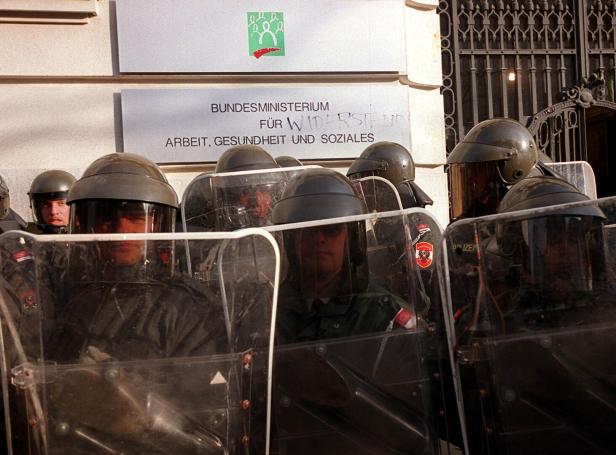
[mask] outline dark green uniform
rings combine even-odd
[[[361,293],[332,297],[324,304],[314,304],[299,294],[296,290],[283,285],[280,291],[277,319],[278,343],[288,343],[340,337],[384,331],[399,326],[403,326],[409,323],[409,317],[414,319],[409,310],[405,310],[405,302],[377,285],[369,284],[366,290]]]

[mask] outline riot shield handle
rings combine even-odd
[[[39,384],[47,382],[50,382],[50,378],[46,374],[41,372],[41,369],[31,363],[27,362],[19,365],[11,369],[11,383],[15,386],[21,389],[28,389],[34,387]],[[56,365],[53,361],[51,366]]]

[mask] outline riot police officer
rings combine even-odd
[[[177,197],[161,170],[152,162],[138,155],[123,153],[106,155],[93,162],[70,190],[67,199],[71,209],[70,234],[95,234],[40,242],[36,252],[64,254],[62,263],[50,271],[38,269],[37,296],[43,296],[35,313],[31,343],[17,343],[28,334],[12,330],[11,337],[24,353],[16,364],[8,354],[11,366],[45,359],[52,369],[59,364],[62,371],[54,380],[53,390],[45,389],[47,407],[29,405],[13,406],[15,419],[28,423],[28,439],[20,449],[36,453],[238,453],[242,437],[252,427],[249,414],[239,409],[240,397],[265,399],[267,395],[227,385],[246,370],[253,382],[262,375],[262,363],[243,361],[241,352],[262,347],[254,339],[267,339],[271,323],[254,315],[271,311],[271,288],[251,286],[253,308],[241,308],[242,296],[235,298],[238,289],[225,289],[225,313],[219,293],[174,271],[174,240],[147,238],[145,234],[173,233]],[[8,312],[0,305],[2,316],[13,315],[14,326],[23,326],[26,310]],[[271,263],[264,260],[260,264],[266,263],[258,277],[269,285]],[[38,388],[29,388],[24,395],[34,403],[39,403]],[[13,289],[2,282],[2,296],[13,296]],[[220,353],[221,363],[203,357]],[[207,239],[211,248],[218,248],[219,242]],[[228,250],[236,250],[237,243],[227,242]],[[226,285],[220,276],[218,292]],[[42,435],[37,444],[29,436]],[[232,315],[232,322],[225,319],[223,313]],[[120,233],[114,240],[107,235]],[[49,280],[40,274],[50,272]],[[232,252],[223,259],[234,258]],[[45,438],[46,427],[51,430]]]
[[[375,176],[385,178],[395,186],[400,196],[403,208],[419,207],[424,208],[428,205],[432,205],[433,201],[415,182],[415,166],[410,152],[400,144],[384,141],[369,145],[352,164],[347,172],[347,176],[352,179],[359,179],[363,177]],[[405,290],[411,292],[419,292],[421,301],[426,302],[421,306],[427,310],[430,306],[430,299],[437,301],[436,294],[432,288],[432,276],[435,265],[434,254],[438,241],[437,227],[424,219],[421,214],[411,214],[409,218],[410,243],[408,247],[415,259],[415,266],[421,270],[414,286],[415,290]],[[407,239],[404,232],[399,232],[400,241],[403,245]],[[375,229],[386,229],[386,223],[376,224]],[[382,211],[392,210],[386,206]],[[401,258],[392,258],[393,261]]]
[[[280,292],[277,326],[279,341],[283,343],[347,336],[357,334],[384,331],[406,304],[379,286],[370,283],[368,275],[365,222],[347,222],[286,231],[284,237],[284,247],[289,263],[289,270]],[[357,195],[349,180],[339,173],[328,169],[311,169],[297,176],[290,181],[281,198],[274,207],[272,219],[275,224],[295,223],[366,214],[365,204]]]
[[[117,242],[100,242],[94,249],[87,247],[70,252],[63,286],[59,291],[63,303],[57,310],[56,327],[48,344],[55,358],[64,360],[84,355],[83,349],[93,346],[115,358],[148,358],[154,356],[177,356],[220,351],[218,344],[222,338],[222,326],[211,306],[198,303],[198,298],[208,300],[191,282],[172,276],[173,246],[171,242],[148,242],[144,240],[126,240]],[[141,233],[172,232],[178,203],[176,194],[161,171],[154,163],[139,155],[123,153],[107,155],[93,162],[70,190],[67,200],[71,208],[70,233]]]
[[[4,179],[0,175],[0,233],[12,230],[25,230],[27,224],[20,215],[15,212],[10,206],[10,198],[9,189]]]
[[[50,170],[39,174],[33,181],[28,194],[30,201],[30,206],[38,229],[45,234],[51,234],[66,233],[68,229],[70,209],[66,203],[66,198],[69,190],[76,178],[66,171],[58,170]]]
[[[447,161],[450,195],[450,218],[454,220],[491,214],[495,213],[498,204],[505,194],[509,186],[514,184],[526,177],[537,161],[537,147],[531,134],[525,127],[515,120],[506,118],[496,118],[481,122],[473,127],[449,155]]]
[[[400,144],[384,141],[373,144],[366,148],[358,158],[354,160],[347,172],[347,176],[352,179],[356,179],[369,176],[378,176],[389,180],[398,190],[404,208],[415,207],[423,207],[434,204],[432,200],[415,182],[415,166],[410,152]]]
[[[272,203],[276,198],[279,185],[284,179],[284,173],[274,174],[264,173],[260,177],[252,178],[247,175],[228,176],[217,178],[210,184],[215,188],[212,195],[215,199],[210,205],[214,206],[216,225],[216,230],[228,231],[246,227],[268,226]],[[275,169],[280,167],[269,153],[260,147],[249,145],[239,145],[225,151],[218,160],[215,170],[216,174],[223,174],[271,169]]]
[[[614,322],[613,291],[606,265],[606,225],[613,216],[614,201],[593,201],[564,180],[549,176],[533,176],[524,179],[510,188],[498,207],[499,217],[477,219],[475,226],[488,225],[494,234],[479,244],[481,260],[476,265],[479,285],[475,295],[467,295],[451,284],[451,292],[456,324],[455,341],[460,353],[460,374],[470,453],[487,453],[500,448],[514,454],[611,453],[615,442],[612,426],[614,398],[604,393],[603,383],[614,347],[612,336],[601,328]],[[453,224],[447,236],[451,240],[466,233]],[[547,419],[533,417],[541,415]]]
[[[526,293],[539,294],[533,302],[549,301],[562,303],[573,300],[607,288],[605,263],[600,260],[604,255],[602,228],[606,218],[601,209],[593,205],[584,205],[551,212],[542,218],[529,220],[523,224],[509,223],[498,227],[496,234],[499,251],[517,264],[517,299],[530,300]],[[550,176],[536,176],[527,178],[512,187],[499,205],[498,212],[503,213],[570,203],[589,201],[588,197],[563,179]]]
[[[279,348],[274,379],[278,396],[274,401],[276,408],[278,444],[291,454],[389,454],[405,452],[430,453],[428,430],[420,415],[406,413],[408,400],[380,380],[379,370],[389,359],[396,358],[399,366],[413,356],[415,340],[412,335],[417,327],[417,319],[408,301],[392,293],[386,282],[376,284],[371,277],[369,264],[382,269],[374,272],[395,275],[401,280],[408,279],[408,270],[400,264],[392,264],[380,254],[382,249],[399,248],[399,235],[393,235],[385,242],[374,242],[373,232],[367,233],[366,206],[347,177],[330,169],[309,169],[290,180],[280,200],[275,204],[272,219],[276,226],[268,228],[276,233],[288,264],[279,294],[276,331]],[[420,372],[415,370],[410,374],[403,373],[396,383],[411,387],[409,377]],[[391,215],[402,231],[403,215]]]

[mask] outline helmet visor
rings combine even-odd
[[[593,275],[599,273],[599,267],[593,267],[593,263],[598,264],[603,254],[600,240],[601,236],[601,220],[595,217],[583,216],[549,216],[522,222],[521,228],[525,254],[524,267],[528,282],[533,288],[541,290],[544,295],[558,296],[560,300],[569,298],[577,292],[583,292],[592,291],[597,278]]]
[[[122,239],[118,240],[104,240],[73,249],[70,259],[71,263],[70,270],[77,273],[76,280],[95,281],[129,281],[136,282],[156,280],[169,276],[173,268],[173,244],[169,241],[157,241],[141,239]],[[107,234],[121,233],[130,234],[140,234],[173,232],[175,217],[175,208],[158,204],[133,201],[103,200],[83,200],[71,204],[71,233],[84,234],[88,233]]]
[[[175,208],[157,204],[134,201],[100,200],[76,201],[72,206],[71,215],[71,233],[147,233],[172,232],[174,228]]]
[[[451,220],[476,217],[495,213],[499,203],[507,189],[502,183],[497,161],[490,162],[450,164],[448,170],[450,189]]]
[[[370,176],[379,176],[387,170],[388,164],[384,160],[364,158],[359,157],[355,159],[347,173],[348,178],[355,179]]]

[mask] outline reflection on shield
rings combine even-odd
[[[573,161],[571,162],[545,163],[543,164],[552,171],[556,173],[565,180],[575,186],[578,190],[592,199],[597,199],[596,182],[594,172],[589,163],[585,161]]]
[[[393,184],[382,177],[370,176],[353,181],[354,186],[358,194],[362,197],[365,202],[369,212],[384,212],[403,209],[398,192]]]
[[[249,227],[268,226],[272,206],[280,197],[287,181],[291,178],[307,169],[320,167],[318,166],[297,166],[295,167],[219,173],[207,173],[199,175],[191,182],[183,193],[182,202],[182,221],[185,232],[226,231]]]
[[[456,222],[445,230],[442,281],[443,295],[449,297],[445,303],[449,343],[455,365],[457,394],[465,428],[466,443],[471,453],[544,454],[612,453],[616,443],[616,395],[614,391],[616,364],[613,359],[616,319],[612,268],[615,239],[609,234],[616,223],[616,197],[560,205]]]
[[[218,173],[207,173],[199,175],[188,186],[183,194],[181,212],[184,232],[232,231],[243,228],[270,226],[271,209],[281,196],[287,182],[292,177],[312,168],[320,168],[320,166],[297,166],[297,167]],[[184,261],[178,261],[178,266],[196,279],[202,281],[216,280],[216,274],[220,273],[213,264],[222,262],[218,259],[219,251],[210,248],[202,249],[195,243],[184,242],[181,246],[184,250]],[[249,241],[241,247],[243,252],[258,260],[262,253]]]
[[[273,337],[270,330],[275,312],[279,264],[276,244],[270,234],[262,232],[192,234],[189,239],[181,234],[129,234],[38,236],[10,233],[0,237],[0,247],[4,276],[0,280],[0,313],[2,317],[2,343],[4,399],[9,409],[8,439],[10,453],[69,453],[150,454],[177,453],[230,454],[267,451]],[[205,281],[181,273],[180,267],[164,267],[165,276],[144,273],[170,261],[185,262],[184,250],[173,246],[186,244],[206,253],[212,251],[214,273]],[[101,251],[121,250],[129,242],[151,252],[146,268],[141,260],[100,274]],[[32,290],[34,305],[25,305],[21,296]],[[15,255],[26,248],[28,254]],[[171,252],[171,257],[156,253]]]

